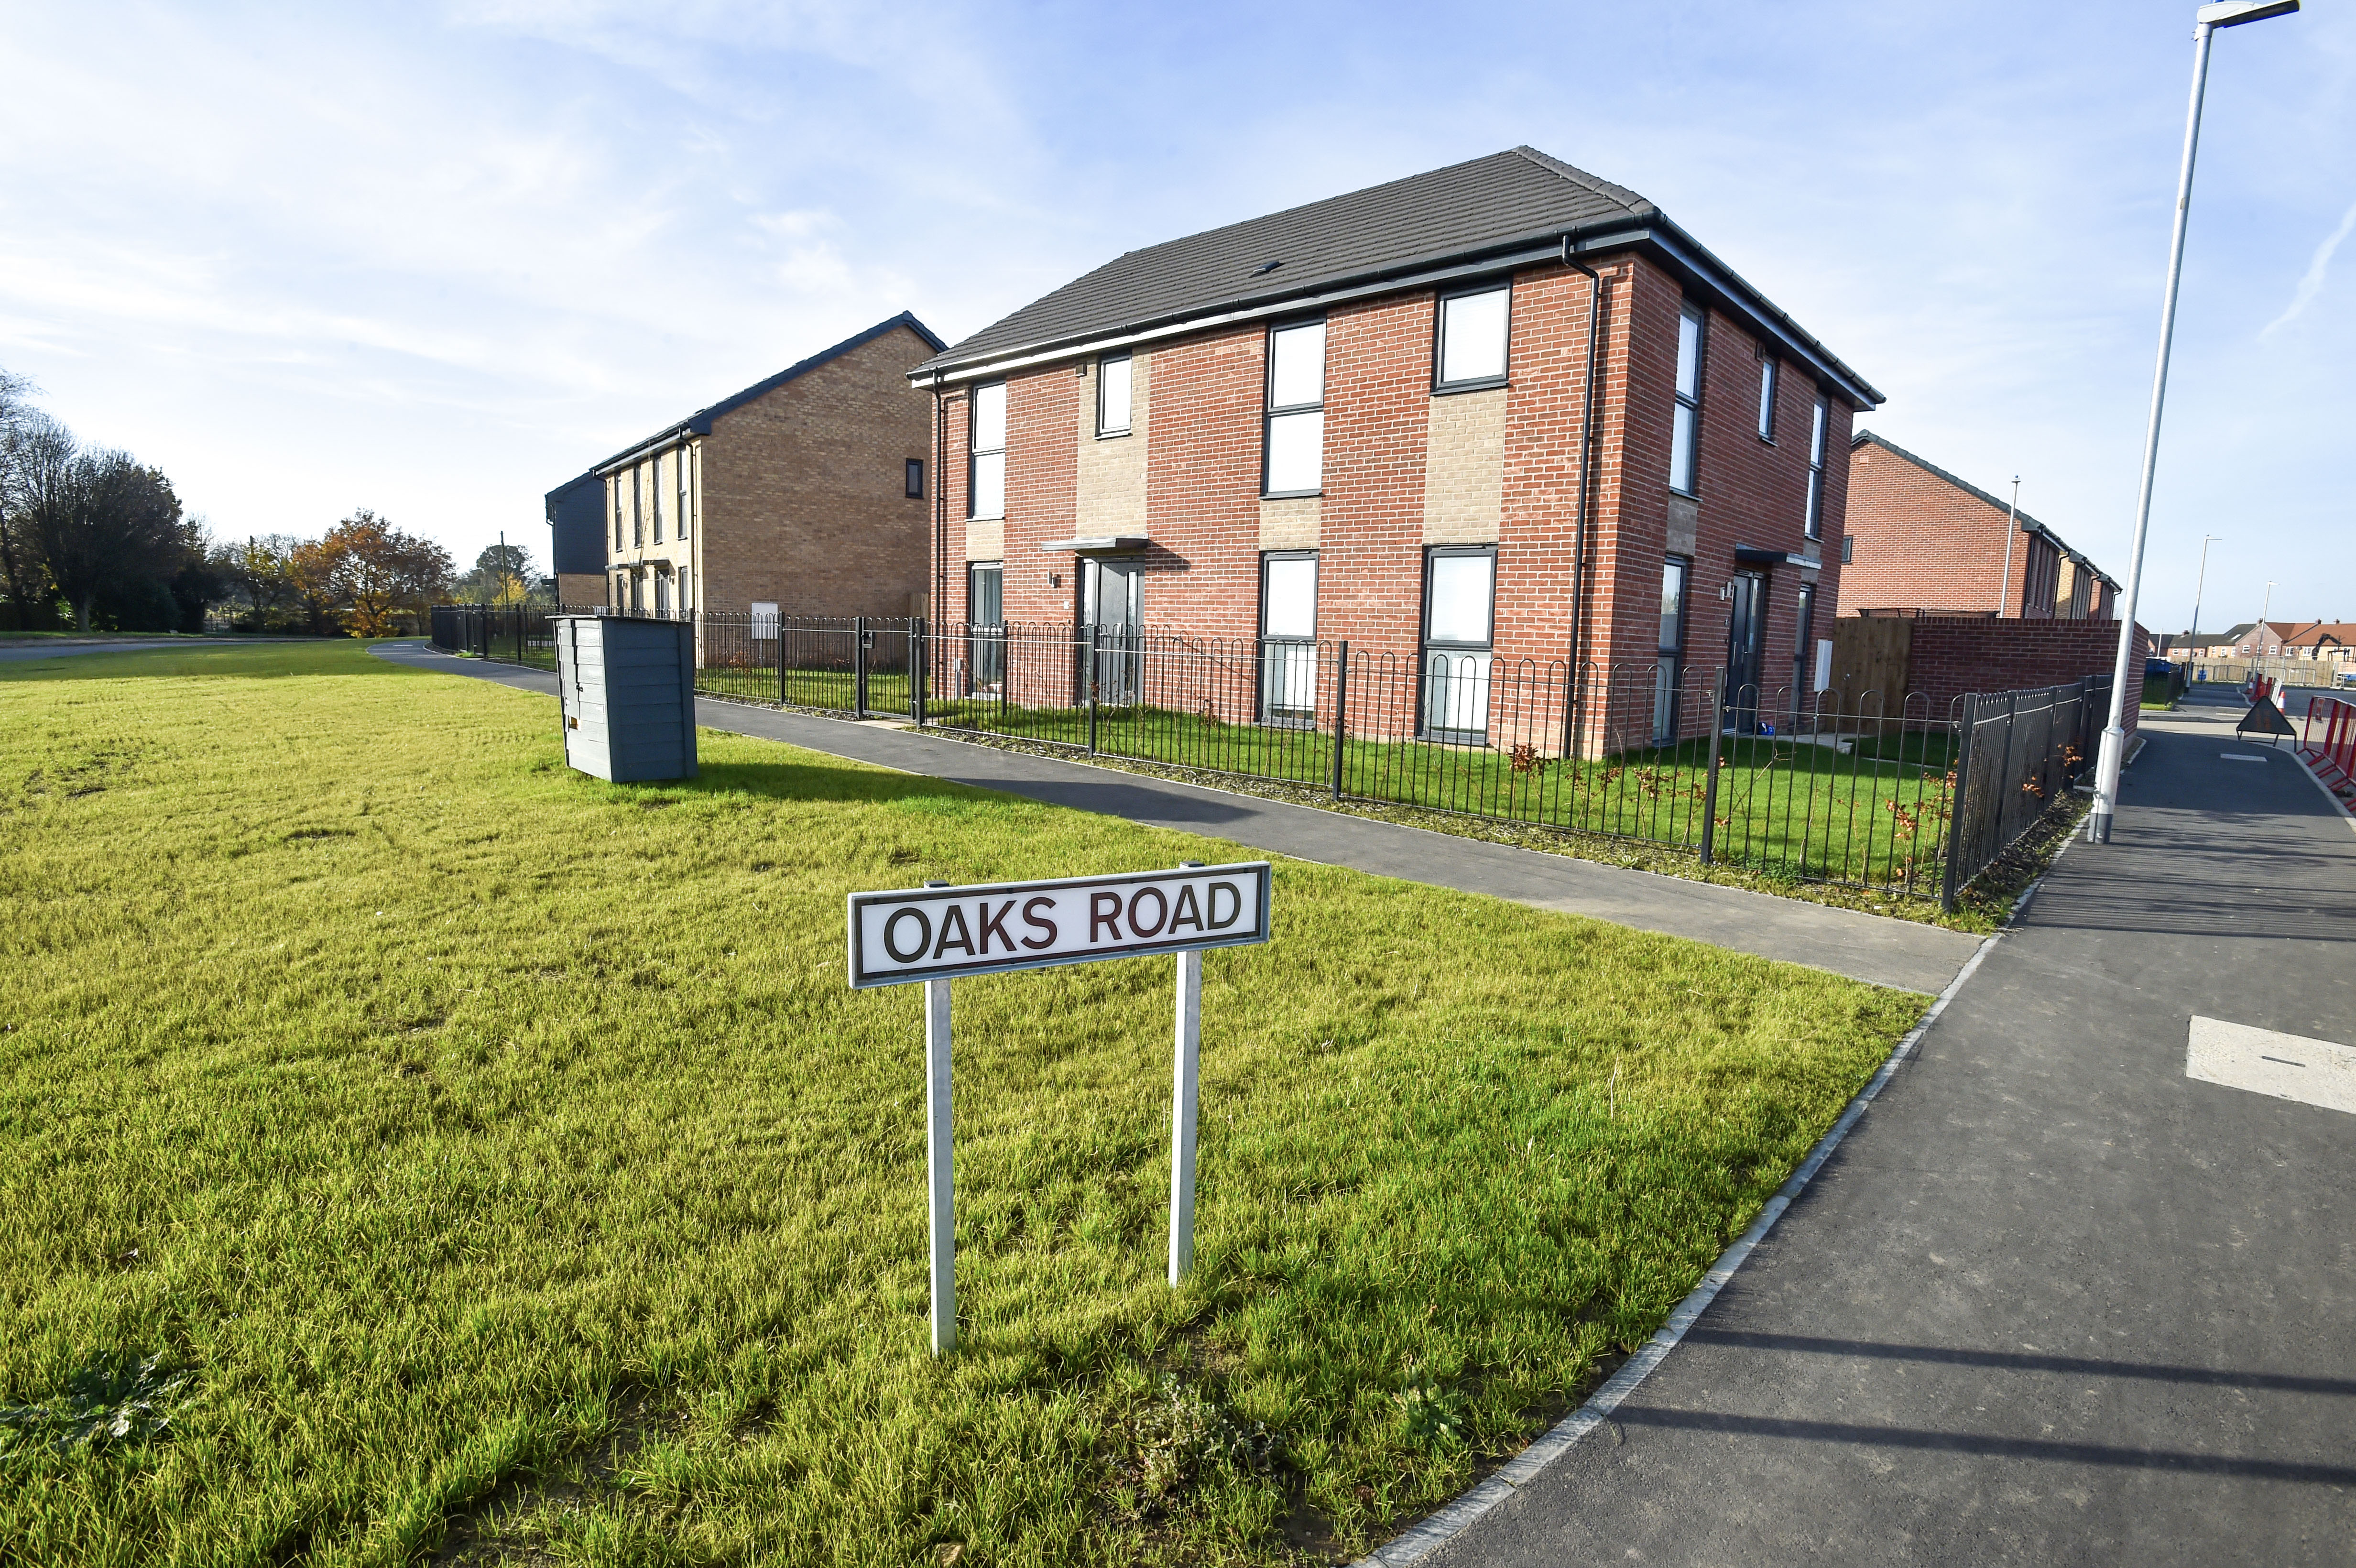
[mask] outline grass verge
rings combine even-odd
[[[562,769],[546,699],[384,665],[349,643],[61,658],[0,668],[0,882],[7,915],[0,994],[0,1560],[89,1563],[397,1563],[442,1548],[468,1562],[897,1563],[1264,1563],[1364,1549],[1523,1441],[1651,1330],[1752,1216],[1919,1012],[1922,999],[1697,944],[1324,867],[1278,868],[1275,944],[1206,962],[1198,1266],[1182,1290],[1163,1286],[1170,965],[1146,960],[965,982],[957,994],[961,1351],[937,1363],[926,1352],[918,998],[842,986],[841,897],[849,889],[1160,866],[1237,849],[706,731],[703,777],[679,786],[610,787]]]

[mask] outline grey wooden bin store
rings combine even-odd
[[[694,717],[695,639],[691,623],[599,616],[553,617],[566,763],[574,769],[616,784],[695,777],[698,772]]]

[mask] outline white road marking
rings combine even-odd
[[[2219,753],[2220,760],[2238,762],[2254,762],[2263,763],[2267,760],[2264,755],[2252,753]]]
[[[2356,1048],[2197,1016],[2190,1019],[2186,1070],[2188,1078],[2356,1115]]]

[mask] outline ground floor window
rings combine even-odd
[[[658,571],[654,577],[653,590],[654,595],[654,607],[658,613],[668,613],[671,606],[670,576],[668,571]]]
[[[1420,716],[1425,731],[1439,740],[1476,743],[1486,739],[1490,677],[1494,649],[1494,547],[1435,547],[1427,551],[1420,663],[1423,695]]]
[[[1800,729],[1799,721],[1813,707],[1814,684],[1813,679],[1814,626],[1816,584],[1804,581],[1798,589],[1795,639],[1793,664],[1793,679],[1794,730]]]
[[[995,688],[1004,677],[1005,642],[1002,603],[1003,562],[972,562],[968,567],[967,600],[969,681],[973,688]]]
[[[1316,618],[1318,557],[1314,551],[1268,553],[1262,559],[1260,632],[1260,695],[1263,723],[1312,724],[1315,720],[1317,670]]]
[[[1690,563],[1686,558],[1672,556],[1665,559],[1661,600],[1652,736],[1655,744],[1674,744],[1678,735],[1679,699],[1687,630],[1687,609]]]

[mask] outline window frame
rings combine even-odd
[[[1419,644],[1421,650],[1438,649],[1453,652],[1495,652],[1496,563],[1500,549],[1494,544],[1480,545],[1437,545],[1425,547]],[[1491,562],[1488,637],[1479,644],[1452,641],[1436,642],[1430,635],[1434,564],[1441,559],[1486,556]]]
[[[1513,280],[1509,275],[1506,279],[1439,292],[1435,301],[1431,366],[1431,390],[1434,396],[1502,388],[1510,384],[1513,336]],[[1451,301],[1499,293],[1506,295],[1504,351],[1505,370],[1495,375],[1451,380],[1444,379],[1448,306]]]
[[[1323,314],[1270,324],[1264,336],[1263,400],[1263,432],[1260,495],[1263,499],[1303,498],[1323,496],[1323,416],[1326,409],[1325,384],[1330,346],[1330,317]],[[1273,431],[1276,420],[1313,412],[1319,417],[1319,482],[1314,488],[1278,491],[1269,486]],[[1312,403],[1279,405],[1274,401],[1278,336],[1313,325],[1325,329],[1321,336],[1320,387],[1318,399]]]
[[[968,695],[979,688],[1002,684],[1005,666],[1004,562],[1001,560],[966,562],[966,666],[964,683]],[[975,617],[975,590],[978,578],[985,574],[995,577],[998,587],[998,620],[982,622]],[[983,667],[986,662],[991,667],[986,676]]]
[[[1819,389],[1813,402],[1807,501],[1804,521],[1804,538],[1820,542],[1823,536],[1823,515],[1828,453],[1830,419],[1829,397]]]
[[[1695,325],[1694,386],[1690,395],[1679,385],[1674,363],[1672,380],[1673,397],[1669,488],[1683,496],[1698,497],[1698,462],[1702,424],[1701,412],[1707,371],[1708,338],[1707,307],[1688,298],[1680,304],[1679,316],[1678,359],[1682,360],[1683,324],[1690,320]],[[1687,472],[1680,480],[1677,459],[1676,429],[1680,416],[1690,417],[1690,434],[1685,453]]]
[[[686,542],[690,532],[689,524],[691,514],[691,468],[690,449],[683,445],[675,450],[673,459],[675,487],[675,501],[674,533],[678,541]]]
[[[1129,437],[1134,432],[1135,360],[1133,351],[1117,351],[1099,356],[1096,362],[1094,393],[1096,408],[1095,434],[1098,440]],[[1115,362],[1129,365],[1129,406],[1122,424],[1117,427],[1108,425],[1106,419],[1105,368]]]
[[[1669,571],[1677,571],[1679,581],[1676,624],[1673,644],[1660,641],[1656,628],[1655,661],[1656,672],[1652,742],[1655,747],[1676,742],[1682,715],[1681,688],[1692,619],[1693,557],[1670,552],[1664,557],[1664,597]],[[1665,617],[1655,615],[1656,627]]]
[[[904,498],[925,499],[925,458],[911,457],[904,460]]]
[[[1256,709],[1259,724],[1287,728],[1313,728],[1315,721],[1316,685],[1316,650],[1322,607],[1318,600],[1323,578],[1321,550],[1313,549],[1262,550],[1258,572],[1258,603],[1256,622],[1258,645]],[[1314,575],[1311,601],[1311,628],[1307,634],[1271,635],[1268,624],[1270,569],[1274,564],[1304,560],[1310,562]],[[1280,709],[1271,706],[1269,673],[1271,645],[1290,649],[1309,648],[1310,705],[1305,709],[1291,707]]]
[[[631,470],[631,548],[643,548],[645,542],[645,512],[642,497],[643,465],[633,464]]]
[[[1841,565],[1853,564],[1853,549],[1856,536],[1845,534],[1842,538],[1840,546],[1839,560]]]
[[[1762,346],[1760,350],[1761,379],[1758,437],[1762,443],[1775,445],[1777,400],[1780,388],[1780,359]]]
[[[976,445],[979,409],[982,392],[998,388],[1003,400],[1009,383],[1002,379],[975,384],[969,391],[967,443],[969,486],[967,520],[1003,520],[1005,517],[1005,475],[1008,431],[1001,429],[999,446],[985,448]],[[997,510],[990,515],[978,512],[980,459],[995,454],[1000,460],[1000,503]],[[1004,417],[1006,411],[1001,411],[1001,425],[1011,425],[1011,419]]]
[[[617,552],[626,548],[624,541],[625,513],[621,475],[617,473],[610,476],[612,501],[612,549]]]
[[[661,455],[658,453],[648,460],[648,491],[652,542],[659,545],[664,542],[664,521],[661,505],[662,485]]]

